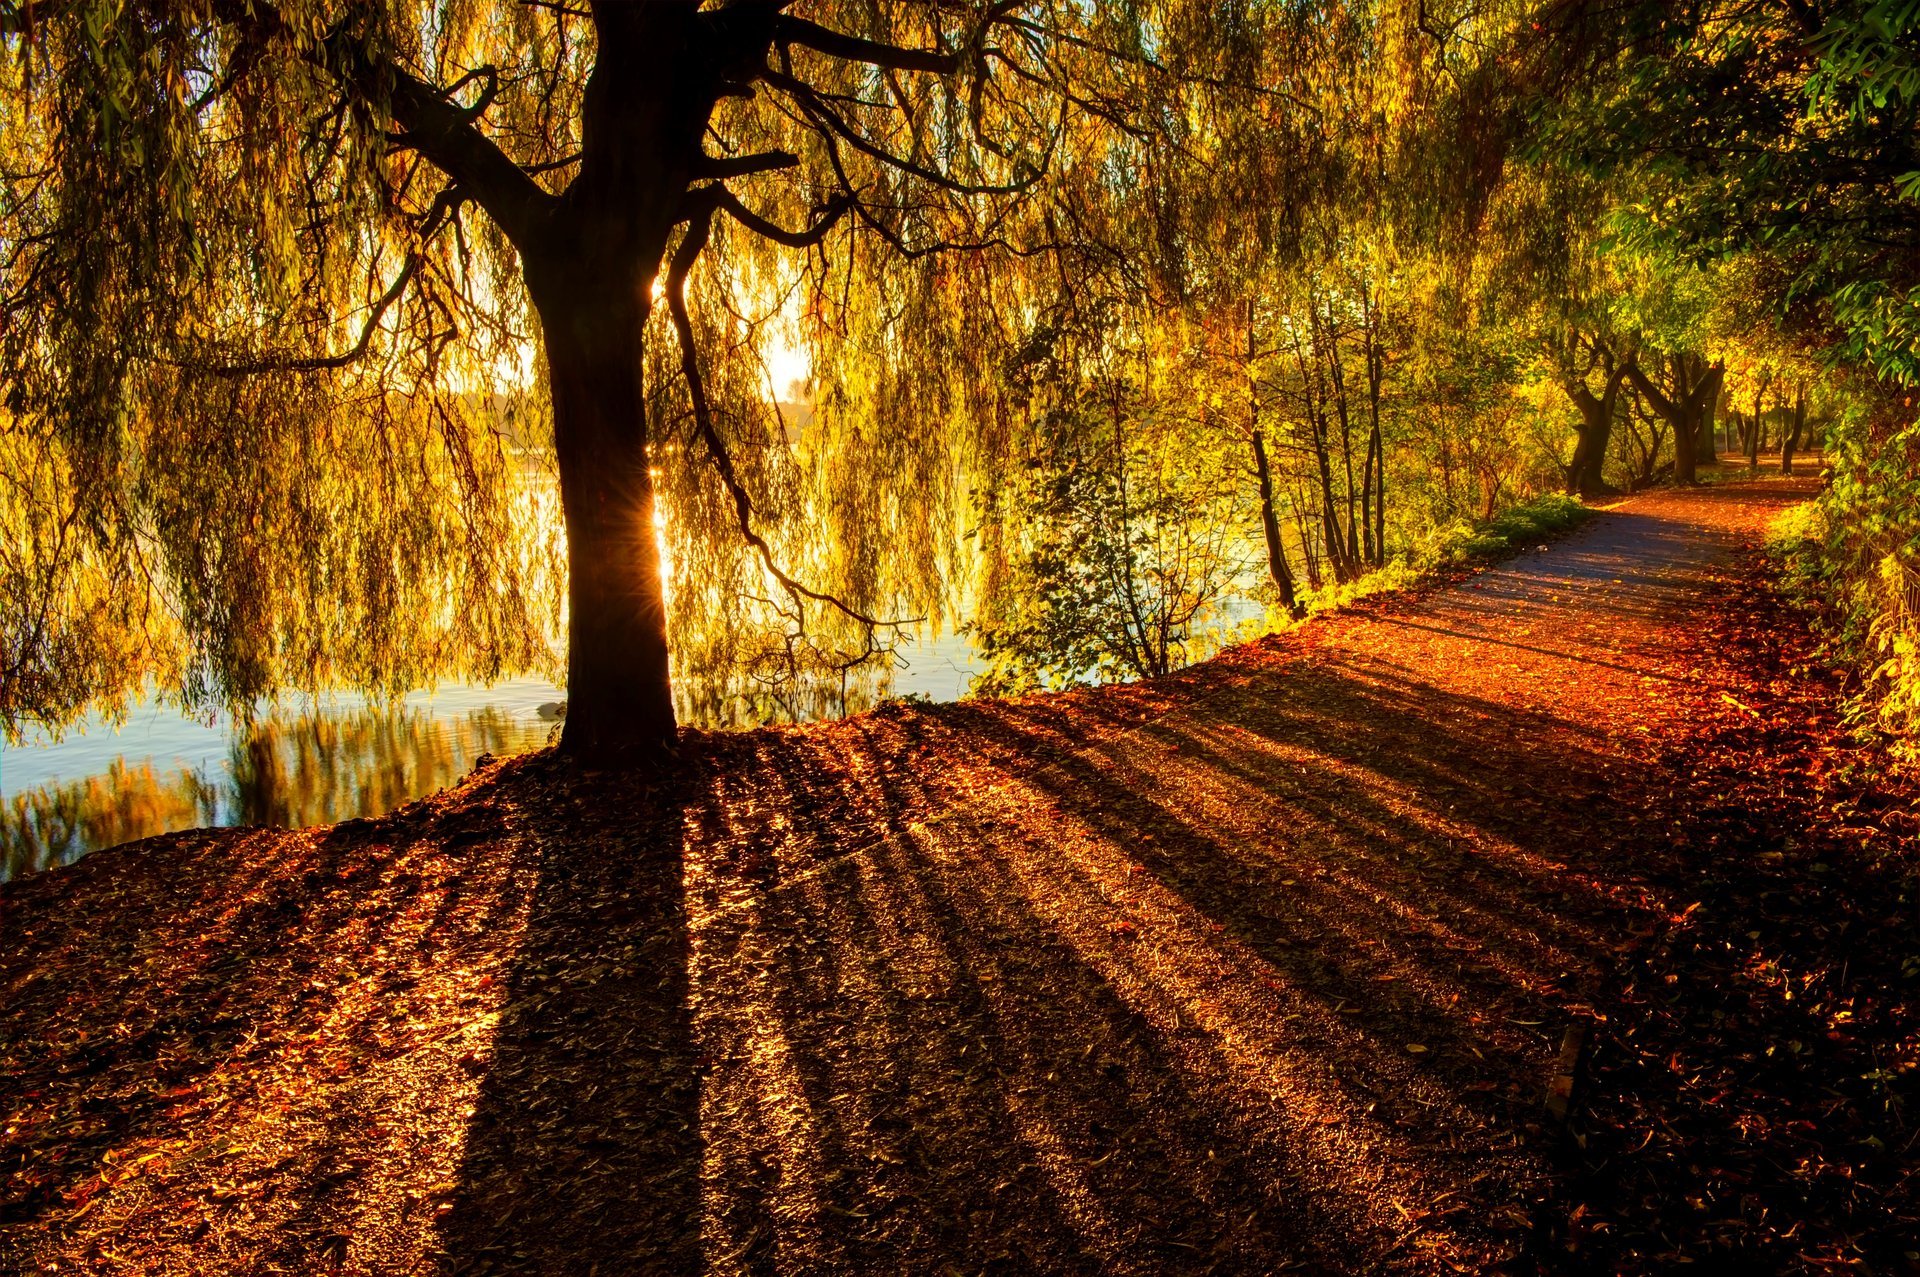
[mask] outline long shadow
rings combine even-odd
[[[664,790],[528,759],[438,812],[285,843],[279,862],[182,852],[183,890],[92,932],[54,907],[111,887],[112,852],[54,882],[10,887],[0,901],[34,907],[0,954],[0,1058],[16,1068],[9,1121],[78,1112],[92,1126],[27,1131],[0,1222],[51,1230],[91,1174],[166,1134],[183,1092],[243,1070],[251,1037],[294,1051],[332,1034],[391,1076],[325,1110],[273,1224],[233,1223],[257,1265],[322,1272],[353,1262],[356,1178],[394,1188],[355,1159],[379,1150],[353,1128],[389,1093],[472,1105],[424,1271],[552,1273],[1509,1271],[1568,1267],[1543,1230],[1557,1176],[1540,1106],[1564,1029],[1601,988],[1625,1011],[1618,943],[1662,904],[1702,898],[1732,942],[1770,925],[1816,928],[1831,897],[1775,908],[1808,882],[1736,864],[1768,820],[1620,751],[1597,725],[1439,689],[1392,665],[1284,643],[1243,648],[1178,679],[1028,701],[899,709],[812,729],[690,737],[683,778]],[[1617,1092],[1722,1150],[1737,1147],[1739,1113],[1663,1078],[1664,1062],[1728,1029],[1694,1016],[1625,1064],[1623,1035],[1596,1029]],[[404,1032],[410,988],[438,981],[478,994],[463,970],[508,951],[495,1031],[434,1058]],[[1638,1198],[1674,1201],[1693,1173],[1642,1155],[1640,1121],[1593,1133],[1591,1178],[1621,1185],[1613,1216],[1644,1235],[1670,1226]],[[1759,1006],[1747,1073],[1789,1069],[1758,1040],[1793,1028],[1835,1079],[1876,1065]],[[386,1004],[347,1003],[341,955],[363,962]],[[1650,966],[1625,984],[1641,1001],[1682,997]],[[1724,842],[1667,845],[1680,811]],[[1463,602],[1380,604],[1427,621]],[[80,973],[62,990],[32,979],[41,964]],[[209,935],[213,945],[165,947],[171,935]],[[1696,887],[1704,863],[1728,882]]]
[[[1541,859],[1555,836],[1516,783],[1583,823],[1604,798],[1604,769],[1581,731],[1502,706],[1325,667],[1253,687],[1231,669],[1169,689],[885,714],[830,728],[701,739],[684,785],[668,795],[588,779],[515,800],[514,832],[541,849],[530,919],[470,1129],[456,1204],[439,1229],[445,1267],[456,1272],[1011,1272],[1369,1270],[1423,1267],[1415,1234],[1472,1261],[1525,1264],[1519,1204],[1539,1201],[1543,1168],[1523,1147],[1576,986],[1602,966],[1625,911]],[[1164,951],[1113,921],[1138,899],[1178,941]],[[1241,697],[1210,703],[1204,724],[1169,712],[1230,685]],[[1508,1204],[1492,1219],[1446,1213],[1448,1201]]]
[[[690,1273],[700,1270],[700,1076],[689,988],[689,934],[683,881],[683,805],[698,777],[672,789],[655,789],[619,776],[580,775],[562,761],[530,765],[520,783],[501,796],[520,844],[538,848],[530,910],[490,1054],[470,1119],[456,1193],[439,1228],[440,1263],[447,1272]]]

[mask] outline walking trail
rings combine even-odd
[[[1783,1016],[1834,1015],[1779,998],[1784,948],[1770,976],[1733,951],[1713,987],[1687,985],[1744,917],[1750,876],[1812,844],[1809,800],[1738,793],[1714,760],[1822,689],[1780,667],[1797,627],[1747,586],[1741,547],[1809,487],[1786,480],[1647,495],[1602,514],[1569,539],[1457,581],[1368,603],[1153,685],[879,712],[840,724],[692,738],[683,780],[665,791],[536,756],[485,765],[460,787],[383,819],[309,831],[209,831],[151,840],[0,889],[0,1269],[58,1272],[1215,1273],[1657,1269],[1679,1255],[1897,1261],[1911,1195],[1895,1133],[1827,1159],[1851,1167],[1834,1197],[1794,1149],[1823,1140],[1795,1123],[1880,1123],[1866,1082],[1850,1115],[1740,1090],[1770,1067]],[[1810,1029],[1793,1065],[1858,1079],[1881,1050]],[[1564,1126],[1544,1100],[1580,1075]],[[1788,637],[1754,658],[1741,627]]]

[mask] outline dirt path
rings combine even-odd
[[[1641,1067],[1669,1033],[1678,1062],[1694,1032],[1636,992],[1710,915],[1687,891],[1713,856],[1808,818],[1789,796],[1739,829],[1709,812],[1713,852],[1688,833],[1707,800],[1669,767],[1732,704],[1820,697],[1753,665],[1704,618],[1728,597],[1734,552],[1805,488],[1774,482],[1641,497],[1568,540],[1444,589],[1382,600],[1148,688],[883,712],[843,724],[697,740],[683,785],[663,794],[538,758],[488,766],[464,787],[386,819],[326,831],[187,834],[103,854],[0,892],[1,1268],[165,1272],[1229,1273],[1632,1269],[1719,1244],[1710,1224],[1743,1218],[1735,1128],[1722,1122],[1674,1153],[1668,1136],[1710,1101]],[[1748,1228],[1716,1253],[1901,1258],[1885,1188],[1780,1243]],[[1541,1104],[1571,1025],[1590,1026],[1595,1075],[1564,1133]]]

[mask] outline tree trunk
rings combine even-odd
[[[1717,379],[1712,393],[1704,400],[1695,435],[1697,441],[1695,455],[1698,464],[1716,466],[1720,464],[1718,444],[1718,428],[1719,408],[1724,380],[1723,376]]]
[[[1594,396],[1582,375],[1567,374],[1562,385],[1581,414],[1581,422],[1576,428],[1576,444],[1573,456],[1567,467],[1568,493],[1587,499],[1610,494],[1614,491],[1604,480],[1604,463],[1609,447],[1621,382],[1628,375],[1627,360],[1610,370],[1602,395]]]
[[[1359,531],[1358,493],[1354,475],[1350,405],[1347,393],[1337,334],[1330,302],[1326,330],[1328,342],[1328,363],[1337,417],[1340,424],[1346,512],[1345,539],[1342,557],[1352,578],[1357,578],[1363,572]]]
[[[1308,587],[1315,592],[1321,589],[1323,582],[1318,555],[1313,540],[1313,531],[1306,514],[1307,504],[1304,486],[1293,494],[1292,504]]]
[[[1274,503],[1270,469],[1262,433],[1256,429],[1250,437],[1255,460],[1261,516],[1266,545],[1270,575],[1284,605],[1290,613],[1297,615],[1299,611],[1296,588],[1285,554],[1281,531]]]
[[[1696,355],[1672,355],[1667,358],[1670,387],[1665,389],[1655,384],[1633,360],[1626,365],[1627,375],[1654,410],[1672,426],[1674,438],[1674,480],[1679,485],[1697,484],[1696,459],[1701,426],[1715,404],[1724,381],[1724,365],[1705,366],[1705,357]]]
[[[1788,476],[1793,474],[1793,459],[1801,443],[1806,421],[1806,396],[1804,382],[1796,389],[1796,398],[1791,426],[1783,436],[1781,463],[1782,474]]]
[[[1384,522],[1384,443],[1381,425],[1381,394],[1384,370],[1377,329],[1378,313],[1369,305],[1367,316],[1365,353],[1368,384],[1369,435],[1362,504],[1363,519],[1368,520],[1366,541],[1369,565],[1377,569],[1385,565]]]
[[[666,615],[642,378],[642,335],[648,312],[645,287],[620,288],[621,269],[569,272],[565,283],[530,274],[548,358],[563,514],[568,536],[568,713],[560,742],[563,753],[600,759],[662,754],[675,741],[676,725],[669,666]]]
[[[1384,443],[1381,444],[1380,461],[1375,474],[1375,504],[1374,508],[1375,528],[1375,544],[1378,560],[1375,566],[1384,566],[1386,561],[1385,518],[1386,497],[1385,486],[1385,466]]]
[[[1332,568],[1336,582],[1343,584],[1350,580],[1350,570],[1344,556],[1344,537],[1341,531],[1334,489],[1326,415],[1327,395],[1324,391],[1319,353],[1316,349],[1311,366],[1297,330],[1293,337],[1296,364],[1300,372],[1305,413],[1311,431],[1320,491],[1319,510],[1324,553]],[[1309,311],[1314,318],[1315,340],[1318,336],[1317,311]],[[1314,562],[1309,558],[1310,570]]]
[[[1676,394],[1671,402],[1673,410],[1667,417],[1673,433],[1673,475],[1676,485],[1692,486],[1698,482],[1695,456],[1697,436],[1694,420],[1685,390],[1685,375],[1682,361],[1676,356],[1675,369]],[[1653,400],[1657,408],[1660,401]]]

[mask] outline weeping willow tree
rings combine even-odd
[[[889,625],[945,606],[956,503],[999,418],[980,362],[1020,308],[1020,267],[1085,240],[1060,192],[1099,183],[1114,138],[1140,144],[1232,78],[1213,68],[1237,21],[1200,4],[722,2],[572,3],[567,0],[0,0],[0,246],[6,276],[0,306],[0,518],[5,520],[0,723],[58,723],[156,684],[191,707],[244,706],[287,687],[399,690],[440,674],[491,677],[551,661],[548,636],[563,624],[571,706],[562,746],[587,756],[659,749],[676,731],[669,652],[685,672],[739,658],[750,618],[773,624],[785,660],[855,661],[884,645]],[[764,359],[774,328],[811,350],[814,420],[796,432],[771,403]]]

